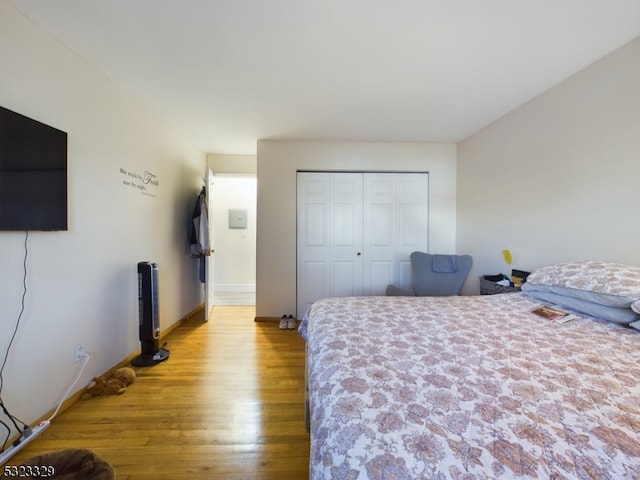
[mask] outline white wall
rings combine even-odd
[[[209,153],[207,156],[207,162],[213,172],[217,174],[221,173],[238,174],[251,174],[255,175],[257,171],[257,159],[256,155],[226,154],[219,154]]]
[[[473,284],[467,281],[466,293],[477,293],[479,274],[503,272],[507,268],[500,252],[509,247],[514,257],[513,267],[530,270],[545,264],[580,259],[599,259],[640,265],[640,227],[636,212],[640,203],[640,88],[640,37],[573,76],[485,129],[460,143],[458,147],[458,202],[457,249],[474,255]]]
[[[431,252],[446,253],[455,253],[456,222],[456,146],[448,144],[348,142],[275,141],[263,140],[258,142],[257,154],[258,188],[257,265],[256,317],[279,317],[283,314],[296,312],[296,170],[417,171],[429,171],[429,248]]]
[[[26,307],[3,374],[2,398],[12,413],[30,423],[55,407],[80,366],[73,360],[74,345],[83,343],[92,358],[76,389],[84,388],[92,377],[103,372],[139,349],[136,263],[147,260],[160,264],[160,328],[165,329],[202,303],[203,295],[198,279],[197,262],[188,256],[187,229],[195,199],[202,183],[206,161],[205,156],[145,109],[7,4],[0,0],[0,104],[6,107],[68,132],[68,178],[69,230],[65,232],[31,232],[28,239],[28,273]],[[5,353],[20,310],[24,232],[0,232],[0,352]],[[142,182],[125,173],[143,174],[146,170],[158,176],[159,186],[141,190]],[[133,187],[123,184],[133,179]]]

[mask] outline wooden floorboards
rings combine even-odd
[[[50,428],[7,463],[16,465],[24,458],[58,449],[82,447],[92,449],[116,468],[118,480],[187,479],[193,480],[308,479],[309,440],[304,420],[304,343],[296,330],[280,330],[277,322],[254,322],[255,310],[252,306],[215,306],[210,322],[194,318],[186,321],[164,338],[172,355],[167,361],[151,367],[135,368],[138,377],[123,395],[102,397],[77,402],[53,420]]]

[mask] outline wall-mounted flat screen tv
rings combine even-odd
[[[0,106],[0,230],[8,231],[47,230],[67,230],[67,133]]]

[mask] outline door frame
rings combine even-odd
[[[214,297],[215,293],[214,286],[214,262],[213,255],[214,251],[211,247],[211,254],[205,256],[205,281],[204,285],[205,305],[205,310],[204,321],[208,321],[212,313],[214,306]],[[205,175],[205,186],[207,210],[208,230],[209,246],[214,245],[213,239],[214,231],[214,220],[213,192],[215,175],[210,166],[207,165]]]

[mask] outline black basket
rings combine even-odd
[[[520,291],[520,287],[514,286],[506,286],[500,285],[495,282],[485,279],[483,275],[480,278],[480,295],[490,295],[502,293],[511,293]]]

